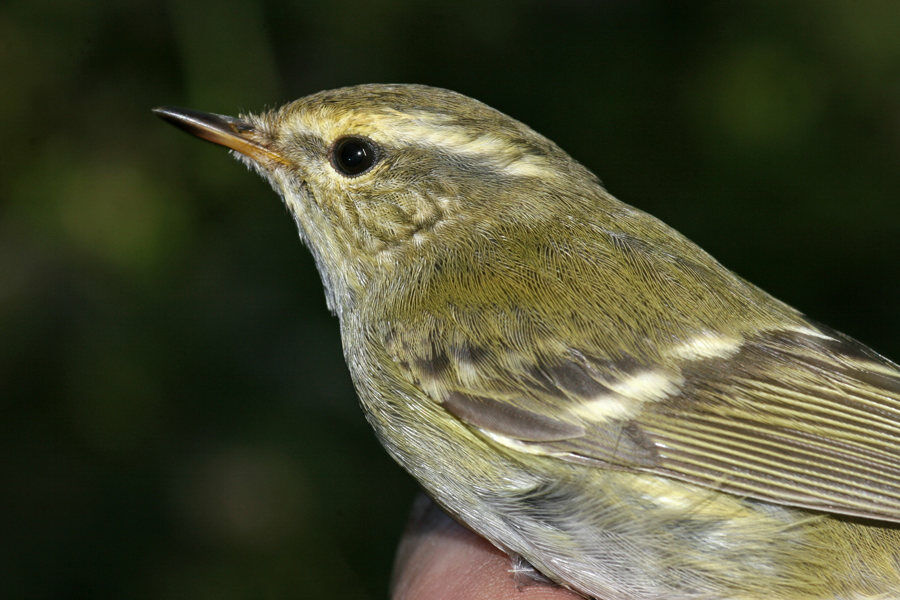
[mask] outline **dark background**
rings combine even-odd
[[[900,2],[749,2],[745,3],[640,1],[468,2],[433,4],[408,1],[274,2],[113,2],[7,0],[0,9],[0,448],[0,596],[28,598],[384,598],[393,554],[416,486],[383,453],[363,420],[343,363],[336,320],[328,316],[314,266],[273,191],[219,149],[190,138],[157,120],[148,111],[155,104],[175,104],[224,113],[267,108],[321,89],[363,82],[416,82],[448,87],[474,96],[532,125],[597,172],[615,195],[662,218],[705,247],[729,267],[812,316],[859,338],[889,356],[900,357],[900,205]]]

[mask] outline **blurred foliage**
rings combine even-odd
[[[900,357],[900,202],[900,4],[891,0],[764,2],[566,1],[424,3],[401,0],[327,2],[151,1],[112,2],[7,0],[0,8],[0,138],[0,369],[3,535],[0,576],[3,597],[39,598],[380,598],[385,594],[393,553],[415,486],[380,450],[358,410],[341,355],[337,324],[327,313],[313,265],[273,192],[219,149],[188,138],[159,122],[148,111],[155,104],[183,105],[223,113],[262,109],[325,88],[370,81],[419,82],[453,88],[484,101],[532,125],[596,171],[615,195],[666,220],[746,277],[817,318],[860,338],[890,356]]]

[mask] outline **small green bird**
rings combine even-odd
[[[520,556],[556,583],[603,600],[691,599],[842,600],[900,597],[900,368],[837,330],[822,327],[735,275],[664,223],[613,198],[591,172],[527,126],[475,100],[450,91],[417,85],[361,85],[313,94],[271,112],[234,118],[174,108],[157,108],[156,114],[193,134],[231,149],[280,193],[317,265],[331,310],[339,317],[345,356],[365,413],[384,447],[446,511],[512,556]]]

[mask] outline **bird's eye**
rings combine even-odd
[[[353,177],[361,174],[370,169],[378,159],[377,150],[373,142],[365,138],[354,136],[348,136],[336,140],[332,147],[331,154],[331,162],[335,169],[344,176]]]

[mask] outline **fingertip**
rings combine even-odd
[[[508,555],[454,521],[424,495],[414,505],[409,523],[398,549],[392,581],[392,600],[497,600],[504,599],[527,600],[570,600],[582,598],[576,594],[549,583],[534,582],[525,586],[517,585],[511,572],[512,564]]]

